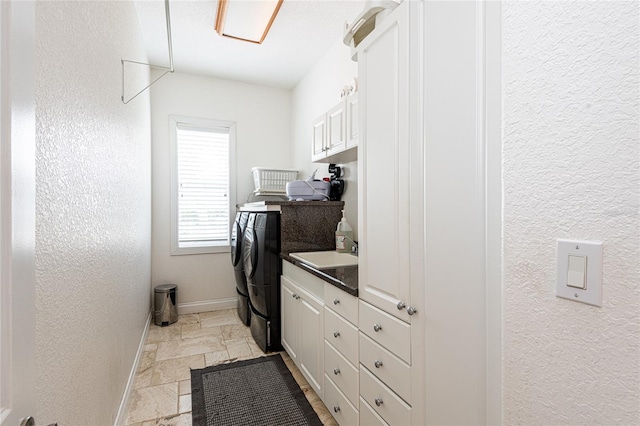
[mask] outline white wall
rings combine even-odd
[[[640,6],[637,1],[615,2],[503,2],[503,159],[504,215],[503,424],[639,424],[640,420],[640,168],[639,114]],[[604,265],[603,306],[599,308],[555,297],[556,238],[596,239],[604,241]]]
[[[152,87],[151,110],[153,149],[153,217],[152,284],[173,283],[178,285],[178,304],[203,302],[199,306],[179,307],[179,312],[210,310],[219,307],[215,302],[231,303],[230,298],[236,298],[235,283],[229,253],[170,256],[170,168],[169,115],[180,115],[211,119],[227,120],[236,122],[236,202],[242,204],[254,189],[251,168],[255,166],[275,168],[292,168],[290,128],[291,110],[291,91],[187,74],[175,73],[165,77]]]
[[[314,170],[318,168],[317,178],[327,177],[331,175],[327,170],[328,164],[322,163],[311,163],[311,148],[312,122],[340,101],[340,93],[343,87],[350,84],[351,80],[357,76],[357,63],[351,60],[350,48],[338,40],[318,63],[298,84],[293,90],[292,99],[292,137],[293,159],[294,167],[302,172],[300,178],[306,179]],[[350,225],[357,233],[357,160],[344,165],[345,192],[342,198],[345,203],[345,214]]]
[[[150,125],[148,92],[126,106],[121,103],[121,58],[145,61],[135,8],[131,2],[57,2],[41,1],[36,4],[36,341],[36,392],[38,424],[113,424],[150,310]],[[131,74],[132,82],[143,88],[148,81],[148,71],[144,68]]]

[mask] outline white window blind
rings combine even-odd
[[[172,200],[171,255],[226,252],[230,247],[230,226],[235,203],[235,185],[232,178],[235,174],[235,123],[231,122],[176,116],[170,116],[171,145],[172,159]]]

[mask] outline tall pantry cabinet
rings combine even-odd
[[[360,135],[358,151],[360,261],[359,266],[359,423],[384,425],[471,424],[500,423],[500,196],[500,176],[492,172],[500,163],[500,25],[500,7],[490,2],[405,0],[358,45]],[[498,238],[497,249],[486,248],[496,234]],[[492,269],[498,273],[492,288],[488,277]]]
[[[425,424],[424,404],[420,401],[424,394],[424,318],[422,310],[424,275],[422,271],[424,247],[424,152],[422,132],[421,61],[422,2],[405,1],[380,23],[358,47],[359,105],[360,116],[359,175],[359,224],[360,256],[359,261],[360,395],[361,424]]]

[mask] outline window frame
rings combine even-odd
[[[231,227],[235,217],[234,213],[236,208],[236,123],[232,121],[200,118],[170,114],[169,119],[171,174],[171,242],[170,255],[179,255],[207,254],[218,253],[229,253],[230,249]],[[229,132],[229,194],[228,198],[229,206],[229,214],[227,230],[227,245],[198,245],[190,247],[179,247],[179,226],[178,222],[179,216],[178,211],[179,207],[178,170],[178,145],[177,131],[180,124],[207,129],[226,128]]]

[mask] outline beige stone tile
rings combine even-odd
[[[232,358],[231,358],[230,362],[234,362],[246,360],[253,359],[257,358],[256,357],[252,355],[245,355],[247,356],[243,356]]]
[[[147,344],[154,343],[176,340],[179,340],[181,337],[181,325],[173,324],[165,327],[160,327],[154,325],[150,327],[147,338]]]
[[[192,426],[192,417],[191,413],[168,416],[143,423],[142,426]]]
[[[206,367],[220,364],[225,362],[230,359],[229,355],[226,349],[226,350],[213,352],[205,353],[205,363]]]
[[[179,315],[177,324],[182,325],[180,326],[198,324],[200,323],[200,319],[199,314],[188,314],[184,315]]]
[[[151,344],[146,344],[144,347],[143,351],[145,352],[149,352],[156,351],[157,349],[157,344],[153,343]]]
[[[184,339],[200,337],[205,336],[222,336],[222,330],[220,326],[216,326],[204,328],[201,328],[198,324],[198,329],[190,330],[189,329],[185,330],[185,327],[189,327],[184,325],[182,332],[182,338]]]
[[[311,385],[307,384],[303,384],[301,385],[299,384],[300,389],[305,393],[312,389]]]
[[[313,406],[313,404],[319,403],[323,404],[320,398],[310,386],[306,391],[304,391],[306,397],[310,404]]]
[[[128,424],[150,420],[179,413],[178,412],[178,383],[170,383],[157,386],[147,387],[133,390],[126,423]]]
[[[153,372],[151,384],[156,385],[167,383],[176,382],[190,379],[190,369],[197,369],[204,368],[204,355],[195,355],[191,356],[172,359],[157,362]]]
[[[233,308],[228,308],[230,309],[223,309],[211,311],[203,312],[199,313],[200,317],[201,320],[205,318],[209,318],[218,316],[233,315],[237,316],[237,309]]]
[[[250,337],[251,333],[250,328],[242,324],[232,324],[230,325],[224,325],[220,326],[222,331],[222,335],[225,340],[230,339],[237,339],[245,337]]]
[[[226,349],[221,336],[202,336],[197,338],[170,341],[159,343],[157,352],[156,353],[156,361],[160,361],[164,360],[217,351]]]
[[[191,394],[190,394],[179,396],[178,412],[180,413],[180,414],[193,411],[192,410],[191,405]]]
[[[141,373],[150,369],[152,369],[155,362],[155,358],[156,352],[143,352],[138,366],[137,373]]]
[[[247,337],[247,343],[252,353],[255,357],[259,357],[267,355],[262,350],[255,342],[252,337]]]
[[[337,425],[337,423],[329,411],[325,409],[324,411],[320,413],[316,412],[316,413],[320,419],[324,426],[329,425],[334,426],[332,425]]]
[[[187,324],[182,326],[181,331],[183,332],[188,331],[192,331],[201,329],[200,323],[196,323],[198,324]]]
[[[142,388],[151,386],[151,381],[153,373],[153,368],[150,368],[142,372],[137,373],[135,377],[134,384],[134,389]]]
[[[188,394],[191,394],[191,384],[190,379],[188,380],[183,380],[179,382],[179,394],[180,396]]]
[[[239,339],[232,339],[224,341],[228,352],[231,359],[236,358],[247,357],[253,357],[253,354],[247,343],[246,338],[241,338]]]
[[[205,314],[201,314],[201,327],[203,328],[219,326],[228,325],[238,324],[242,324],[237,314],[233,311],[215,311],[218,312],[224,312],[215,315],[203,316]]]

